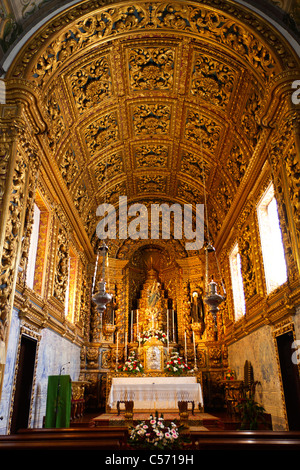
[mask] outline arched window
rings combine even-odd
[[[43,290],[46,266],[46,258],[48,238],[48,232],[50,213],[45,203],[38,192],[35,198],[33,213],[33,222],[31,234],[26,273],[26,285],[40,295],[43,295]]]
[[[281,285],[287,280],[287,271],[281,232],[278,214],[277,204],[274,192],[274,185],[271,183],[258,204],[257,209],[260,235],[263,258],[264,267],[267,289],[268,294]]]
[[[76,295],[77,291],[78,269],[78,257],[74,249],[70,248],[69,253],[68,276],[65,305],[65,316],[67,320],[73,323],[77,320],[76,315],[76,303],[77,297]]]
[[[238,243],[236,243],[233,248],[229,256],[231,276],[233,295],[235,320],[240,319],[245,313],[245,301],[243,283],[242,273],[241,266],[241,259],[240,257]]]

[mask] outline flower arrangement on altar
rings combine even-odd
[[[143,344],[151,338],[153,337],[157,339],[163,343],[167,343],[167,335],[163,331],[156,329],[151,329],[144,331],[139,337],[139,339],[142,343]]]
[[[143,366],[140,361],[136,358],[136,354],[133,350],[129,355],[127,361],[125,361],[124,365],[120,365],[118,368],[119,371],[127,372],[129,374],[135,374],[143,372],[144,370]]]
[[[236,376],[235,371],[229,368],[225,373],[224,378],[226,380],[234,380]]]
[[[130,429],[128,443],[133,446],[143,449],[173,449],[178,448],[182,439],[179,432],[179,429],[175,423],[171,421],[170,426],[166,425],[162,414],[159,419],[157,410],[155,416],[150,415],[150,421],[141,421],[134,427]]]
[[[176,352],[171,356],[169,361],[167,361],[165,369],[166,371],[175,375],[180,375],[184,372],[189,371],[191,371],[191,369],[185,362],[182,357],[180,357],[178,352]]]

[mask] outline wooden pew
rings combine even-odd
[[[17,434],[8,435],[4,436],[0,436],[0,450],[19,449],[40,449],[79,450],[87,449],[102,450],[121,450],[125,448],[127,439],[128,429],[124,427],[112,427],[104,426],[100,428],[80,428],[40,429],[29,429],[19,430]]]
[[[211,450],[215,449],[220,450],[253,450],[300,450],[300,431],[223,431],[206,431],[190,430],[187,434],[189,435],[191,442],[190,448],[197,450]]]
[[[128,450],[129,448],[126,443],[128,430],[124,427],[102,426],[100,427],[90,428],[46,429],[34,429],[22,430],[17,434],[5,436],[0,436],[0,452],[3,450],[69,450],[73,451],[82,450],[94,450],[98,451],[121,450]],[[261,450],[265,451],[300,450],[300,432],[298,431],[219,431],[201,431],[191,429],[186,432],[190,439],[190,444],[185,444],[182,450],[198,451],[209,450]]]

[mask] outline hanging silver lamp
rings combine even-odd
[[[108,249],[107,245],[103,242],[103,244],[100,249],[99,251],[99,255],[102,256],[102,277],[100,280],[98,284],[98,290],[95,295],[94,294],[92,298],[93,302],[97,305],[97,310],[100,314],[101,322],[102,325],[102,315],[105,309],[107,304],[111,301],[112,297],[108,292],[106,292],[105,269],[105,262],[108,251]]]

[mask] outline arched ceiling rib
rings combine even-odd
[[[261,118],[266,112],[266,93],[282,70],[296,68],[296,60],[271,28],[245,9],[230,2],[151,2],[136,1],[109,5],[89,10],[91,2],[84,2],[45,27],[29,42],[10,72],[11,78],[24,78],[34,84],[43,98],[44,115],[48,125],[42,144],[59,172],[90,237],[94,234],[96,222],[95,209],[102,202],[117,203],[119,195],[127,195],[128,203],[175,202],[194,204],[203,202],[203,168],[209,208],[211,232],[216,235],[233,202],[253,156],[262,131]]]

